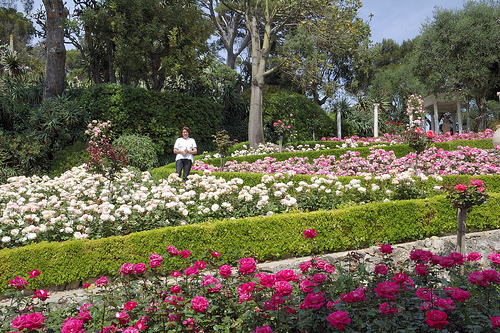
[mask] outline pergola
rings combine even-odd
[[[425,96],[424,101],[424,108],[431,117],[431,130],[437,133],[440,132],[439,127],[439,114],[451,113],[452,117],[451,126],[451,131],[453,135],[456,130],[455,126],[458,122],[458,132],[463,133],[463,125],[461,105],[459,98],[461,92],[456,92],[451,95],[442,94]],[[470,132],[470,119],[469,106],[466,104],[466,109],[467,131]]]

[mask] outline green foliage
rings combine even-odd
[[[44,242],[15,249],[0,249],[0,291],[4,290],[8,281],[14,276],[26,277],[26,272],[36,268],[44,273],[36,280],[39,286],[62,285],[112,273],[124,262],[147,262],[150,253],[163,253],[167,245],[173,245],[180,249],[188,249],[195,253],[204,253],[207,249],[217,251],[224,255],[221,259],[234,264],[234,252],[239,257],[252,256],[261,261],[282,258],[286,256],[300,256],[368,247],[378,242],[395,243],[442,235],[454,231],[456,227],[456,212],[444,195],[429,199],[369,204],[340,210],[282,214],[265,217],[220,221],[214,221],[207,223],[172,227],[135,233],[126,236],[105,238],[96,240],[73,240],[59,243],[55,242],[49,243]],[[471,209],[467,219],[469,230],[479,230],[500,228],[500,195],[492,194],[490,203],[485,204],[485,209]],[[320,247],[314,248],[312,244],[302,242],[302,231],[309,228],[315,229],[318,236],[316,240]],[[174,269],[180,267],[168,267]]]
[[[86,150],[87,146],[87,143],[78,141],[60,150],[53,153],[53,159],[51,160],[50,167],[48,171],[49,177],[57,177],[66,171],[74,167],[81,165],[89,159],[89,154]]]
[[[290,137],[285,138],[285,141],[308,140],[312,140],[313,136],[317,138],[324,136],[332,136],[336,131],[336,123],[313,101],[302,95],[281,90],[265,95],[263,103],[263,113],[264,131],[267,141],[278,142],[279,136],[276,132],[273,123],[281,120],[291,126],[290,130],[291,134]]]
[[[113,145],[122,147],[126,149],[129,160],[128,165],[130,165],[139,168],[142,172],[150,169],[157,165],[158,161],[157,155],[152,141],[148,136],[142,135],[130,134],[132,135],[123,135],[114,140]]]
[[[191,135],[196,140],[199,152],[213,149],[212,135],[220,128],[221,110],[220,105],[207,99],[191,97],[185,94],[170,92],[155,92],[129,86],[108,84],[103,84],[85,89],[79,101],[80,105],[86,109],[93,119],[110,120],[116,134],[134,134],[145,135],[151,138],[160,163],[174,160],[174,155],[172,151],[174,143],[179,134],[180,127],[187,126],[191,129]]]
[[[28,176],[45,172],[48,164],[47,155],[48,151],[48,146],[32,133],[28,132],[23,132],[19,133],[8,131],[0,131],[0,183],[3,183],[8,177],[22,175]]]
[[[460,90],[463,96],[473,96],[480,113],[476,119],[479,130],[484,130],[487,124],[486,111],[486,97],[499,85],[498,66],[500,51],[497,41],[500,36],[499,22],[500,14],[500,6],[498,2],[490,1],[467,1],[462,9],[437,9],[434,13],[433,18],[423,26],[421,35],[416,41],[413,57],[414,70],[418,77],[434,92],[444,92],[449,93]]]

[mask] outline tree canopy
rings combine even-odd
[[[467,100],[474,99],[479,111],[476,121],[479,129],[483,130],[487,128],[486,103],[487,97],[495,87],[500,84],[500,2],[491,0],[471,1],[464,4],[463,9],[449,10],[440,8],[436,9],[432,19],[423,26],[422,33],[416,41],[413,60],[415,72],[425,85],[435,93],[450,93],[454,91],[460,91]]]

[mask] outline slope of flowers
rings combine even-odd
[[[22,277],[16,276],[9,283],[12,299],[11,304],[0,308],[1,332],[30,332],[53,331],[65,333],[82,332],[116,332],[137,333],[141,331],[166,332],[246,332],[258,333],[289,332],[433,332],[443,329],[447,332],[491,332],[500,326],[500,298],[498,297],[500,254],[491,252],[484,266],[479,265],[480,253],[471,253],[464,256],[456,252],[443,256],[419,249],[411,251],[407,266],[401,266],[391,255],[394,248],[390,245],[382,245],[372,259],[377,263],[373,269],[367,270],[360,253],[352,253],[346,262],[331,263],[318,258],[302,262],[299,275],[292,270],[282,270],[274,274],[259,271],[254,258],[241,258],[237,268],[226,265],[218,259],[220,254],[214,250],[209,257],[197,257],[188,250],[180,251],[173,246],[168,246],[165,254],[151,254],[149,262],[123,263],[113,282],[107,277],[100,277],[93,285],[85,284],[84,288],[95,287],[96,291],[82,298],[66,301],[63,309],[55,309],[45,302],[49,293],[43,289],[35,290],[33,298],[23,297],[23,291],[30,284]],[[184,270],[174,272],[168,268],[173,260],[183,264]],[[304,231],[305,241],[312,241],[316,234],[312,228]],[[42,272],[31,270],[27,279],[36,279]]]
[[[292,172],[296,174],[348,176],[382,175],[388,173],[396,174],[412,168],[415,161],[415,154],[410,154],[401,158],[396,158],[393,151],[387,151],[371,147],[370,155],[365,158],[359,156],[359,152],[353,151],[348,151],[337,160],[333,155],[321,157],[310,162],[307,157],[299,157],[291,158],[285,161],[278,161],[274,158],[265,157],[252,163],[247,162],[227,161],[224,169],[229,172],[269,173],[267,174]],[[419,157],[418,166],[419,170],[426,174],[453,175],[471,175],[500,174],[500,147],[490,150],[486,150],[478,148],[460,147],[456,150],[451,152],[433,147],[424,151]],[[218,167],[196,160],[192,170],[205,171],[203,170],[218,171]]]
[[[73,169],[54,179],[47,177],[14,177],[0,187],[0,243],[2,247],[14,247],[44,240],[59,241],[74,238],[99,238],[174,225],[204,222],[211,219],[224,219],[266,215],[283,212],[292,209],[311,211],[323,209],[334,209],[343,203],[351,204],[427,197],[442,193],[435,191],[443,183],[440,176],[427,177],[421,174],[416,176],[410,171],[351,180],[349,184],[343,184],[331,175],[323,178],[313,177],[310,182],[293,182],[293,171],[286,174],[264,175],[260,184],[252,187],[243,185],[243,179],[235,178],[229,181],[209,175],[190,175],[186,184],[174,173],[168,179],[155,183],[147,172],[136,174],[127,170],[118,174],[111,188],[107,179],[97,174],[89,174],[82,165]],[[112,197],[109,190],[115,192]]]

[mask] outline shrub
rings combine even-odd
[[[122,135],[113,141],[113,145],[122,147],[126,149],[129,160],[128,164],[135,167],[139,168],[142,172],[150,169],[157,165],[158,161],[157,155],[152,141],[149,137],[144,135],[131,134],[129,135]]]
[[[89,154],[86,150],[87,146],[87,143],[78,141],[60,150],[53,153],[53,158],[50,165],[48,172],[49,177],[58,177],[65,172],[70,169],[81,165],[89,159]]]

